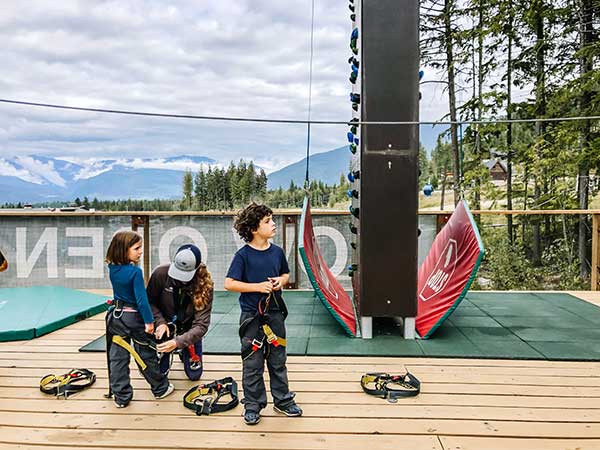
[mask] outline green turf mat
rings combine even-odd
[[[465,327],[460,329],[465,337],[475,345],[481,352],[483,357],[487,357],[492,354],[494,358],[519,359],[544,359],[543,355],[537,351],[527,343],[522,340],[509,329],[501,327],[488,327],[490,328],[481,327],[469,328]]]
[[[541,353],[546,359],[555,360],[583,360],[596,361],[600,360],[600,347],[597,343],[583,342],[530,342],[530,345]]]
[[[540,341],[549,342],[582,342],[580,343],[590,342],[598,338],[599,334],[597,328],[592,328],[588,329],[584,328],[570,328],[572,329],[562,328],[545,329],[539,328],[513,328],[512,331],[521,339],[528,342],[536,342]]]
[[[430,339],[417,341],[424,355],[431,357],[481,357],[485,354],[461,332],[463,331],[456,327],[450,327],[440,326],[436,332],[434,338]]]
[[[104,334],[78,349],[81,352],[106,352],[106,338]]]
[[[567,294],[541,293],[500,293],[470,292],[468,296],[432,338],[428,340],[403,340],[402,327],[393,319],[373,319],[374,338],[370,340],[349,338],[312,292],[302,291],[288,292],[284,294],[290,313],[287,322],[288,351],[290,355],[410,356],[522,359],[600,360],[600,308]],[[239,309],[236,293],[216,292],[214,301],[220,303],[213,313],[211,327],[204,340],[205,353],[239,354],[240,346],[238,335]],[[80,350],[84,351],[104,351],[104,340],[102,336]]]
[[[458,315],[456,316],[452,315],[449,320],[451,321],[454,326],[464,328],[471,328],[482,327],[486,328],[493,327],[503,327],[498,322],[491,317],[487,316],[462,316]]]
[[[450,317],[463,316],[487,316],[487,314],[481,309],[475,306],[462,306],[462,302],[457,309],[452,313]]]
[[[314,337],[309,338],[307,354],[312,355],[369,356],[423,356],[423,353],[417,341],[413,340],[405,340],[397,337],[389,336],[376,336],[372,339],[365,340],[358,338],[351,338],[347,336],[339,336],[337,337]]]
[[[107,297],[58,286],[37,286],[24,288],[0,288],[0,341],[8,341],[26,339],[38,337],[106,310],[106,301]]]
[[[521,328],[530,327],[540,329],[575,328],[594,328],[593,322],[575,315],[565,310],[554,316],[549,316],[539,317],[518,315],[520,316],[497,316],[493,318],[504,327],[509,328]]]
[[[347,336],[347,333],[337,324],[329,324],[325,325],[321,324],[314,324],[310,327],[309,334],[309,338],[318,337],[332,337]]]

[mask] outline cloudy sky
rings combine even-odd
[[[0,28],[2,72],[0,79],[0,98],[24,101],[96,108],[197,115],[275,118],[304,120],[307,116],[310,44],[311,0],[260,0],[178,1],[156,0],[82,1],[63,0],[27,1],[1,0],[0,5]],[[0,151],[3,157],[41,155],[74,159],[95,158],[141,158],[183,155],[207,156],[224,163],[242,158],[251,159],[271,171],[304,157],[307,125],[241,123],[138,117],[37,108],[0,103]],[[314,45],[312,115],[313,120],[345,121],[352,117],[348,96],[351,86],[348,80],[349,35],[351,27],[347,0],[316,0]],[[312,131],[312,152],[330,151],[346,143],[346,126],[314,125]],[[439,84],[422,85],[421,120],[438,120],[444,115],[446,102]]]

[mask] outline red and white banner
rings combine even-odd
[[[436,237],[428,254],[418,272],[418,301],[416,323],[416,329],[419,335],[425,339],[430,337],[441,324],[455,309],[466,294],[476,274],[484,254],[484,248],[476,224],[464,199],[457,205],[456,209],[447,223]]]
[[[305,196],[300,225],[299,242],[299,251],[309,278],[317,295],[332,315],[340,324],[348,334],[355,337],[357,333],[357,325],[352,300],[331,272],[322,256],[314,234],[310,206],[309,198]]]

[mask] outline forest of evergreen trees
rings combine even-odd
[[[195,210],[199,211],[214,210],[228,210],[240,208],[252,201],[264,202],[273,208],[301,208],[305,193],[303,186],[296,186],[292,180],[288,189],[267,190],[267,176],[263,169],[256,170],[253,162],[247,163],[241,159],[237,166],[232,161],[227,169],[209,168],[206,172],[201,170],[195,174],[188,172],[184,175],[183,184],[183,196],[180,207],[184,210]],[[314,207],[334,206],[345,199],[350,185],[342,174],[338,185],[329,186],[320,181],[311,181],[308,190],[311,196],[311,202]]]
[[[422,0],[421,5],[421,57],[427,81],[440,84],[447,96],[450,125],[432,155],[432,177],[435,182],[448,175],[449,188],[453,190],[455,201],[463,197],[468,199],[473,210],[485,207],[515,209],[587,209],[595,192],[591,182],[600,165],[600,130],[598,120],[588,118],[600,116],[600,74],[598,70],[600,7],[598,0]],[[559,216],[508,217],[501,233],[497,227],[484,238],[490,251],[487,261],[496,265],[495,270],[518,272],[522,266],[542,268],[558,260],[570,265],[563,277],[586,279],[589,275],[590,242],[589,215],[573,219]],[[489,158],[501,158],[507,166],[507,184],[500,189],[492,184],[482,161]],[[515,255],[524,260],[520,266],[511,266],[511,258],[501,260],[493,255]],[[528,123],[498,123],[493,120],[529,119]],[[472,124],[459,122],[482,120],[492,123]],[[574,116],[581,120],[552,120]],[[482,203],[483,199],[492,200],[492,205]],[[526,274],[526,279],[537,280]]]

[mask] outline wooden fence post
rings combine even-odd
[[[149,216],[143,216],[139,215],[137,216],[131,216],[131,226],[132,230],[137,232],[139,226],[143,226],[143,264],[144,280],[147,285],[150,274],[150,243]]]
[[[600,253],[599,249],[600,241],[599,231],[600,225],[600,214],[593,213],[592,216],[592,249],[591,272],[591,290],[595,291],[599,290],[598,288],[600,264],[599,257],[600,259]]]

